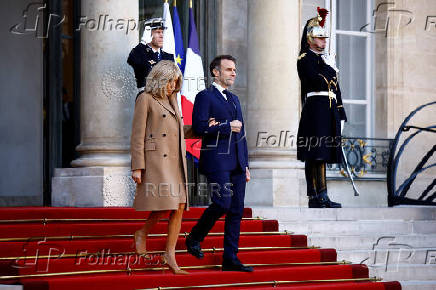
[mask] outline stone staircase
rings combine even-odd
[[[346,260],[355,263],[365,263],[370,268],[370,276],[382,277],[386,281],[400,281],[404,289],[408,290],[423,289],[436,289],[436,207],[361,208],[319,209],[275,207],[253,207],[253,216],[278,219],[280,230],[292,231],[297,234],[304,234],[308,236],[308,244],[325,248],[336,248],[338,253],[338,260]]]

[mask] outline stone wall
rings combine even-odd
[[[436,2],[425,0],[396,0],[393,9],[405,11],[399,15],[391,11],[386,43],[386,81],[383,85],[386,89],[386,125],[382,122],[384,118],[380,118],[380,127],[387,127],[387,137],[393,138],[404,119],[409,113],[420,105],[436,100],[436,89],[435,85],[436,65]],[[409,176],[421,159],[432,146],[436,144],[436,133],[421,133],[410,142],[400,160],[397,187],[404,178]],[[421,111],[410,121],[410,125],[425,127],[436,124],[435,114],[436,110],[436,105]],[[410,189],[411,197],[419,195],[436,176],[436,167],[425,172],[417,179],[417,183]],[[427,164],[436,163],[436,156],[432,157]],[[385,51],[381,49],[376,55],[383,56]],[[381,93],[377,98],[383,98]],[[402,137],[401,143],[406,138]],[[407,132],[406,137],[411,134]],[[411,133],[416,132],[412,129]]]

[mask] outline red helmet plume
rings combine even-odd
[[[323,8],[317,7],[318,14],[320,19],[319,20],[319,25],[322,27],[324,27],[327,14],[329,13],[327,9]]]

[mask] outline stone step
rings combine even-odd
[[[382,233],[384,235],[395,235],[400,234],[404,235],[409,234],[431,234],[436,233],[436,221],[419,220],[415,221],[384,220],[374,221],[376,220],[342,221],[327,221],[323,220],[319,221],[308,220],[304,221],[283,221],[279,219],[280,222],[279,229],[291,231],[297,234],[304,234],[310,236],[316,234],[339,235],[362,235]]]
[[[427,235],[367,235],[363,236],[339,235],[332,236],[324,235],[308,235],[308,245],[319,246],[325,248],[334,248],[338,250],[369,250],[375,248],[396,248],[400,247],[408,248],[407,246],[415,248],[430,248],[436,249],[436,234],[431,234]]]
[[[421,290],[436,290],[436,281],[422,281],[412,280],[410,281],[398,281],[401,283],[402,289],[403,290],[414,290],[418,289]]]
[[[370,275],[381,277],[386,281],[405,281],[403,289],[436,289],[436,207],[411,207],[382,208],[351,208],[329,209],[289,208],[253,207],[253,215],[279,220],[279,229],[307,235],[308,239],[308,244],[325,248],[336,248],[338,255],[338,260],[345,260],[355,263],[365,263],[370,270]]]
[[[321,220],[338,221],[374,220],[402,220],[406,221],[417,220],[436,220],[436,207],[427,206],[414,207],[410,206],[406,207],[380,208],[350,208],[328,209],[300,208],[278,207],[256,207],[252,207],[253,212],[253,216],[259,216],[267,218],[277,219],[281,222],[314,220],[317,221]]]
[[[427,265],[405,264],[399,264],[394,267],[388,268],[386,271],[385,265],[376,265],[369,268],[369,272],[370,276],[382,277],[384,281],[400,281],[398,280],[406,281],[410,280],[427,281],[434,281],[436,278],[436,264]]]
[[[401,245],[390,248],[385,248],[370,250],[347,250],[337,251],[337,259],[349,261],[355,264],[363,263],[369,266],[369,267],[376,264],[385,264],[387,268],[391,268],[400,263],[403,264],[414,264],[419,265],[436,264],[436,248],[415,248],[404,245]]]

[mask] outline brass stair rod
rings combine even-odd
[[[148,271],[161,271],[168,270],[168,267],[152,267],[148,268],[143,268],[133,269],[129,268],[125,269],[99,270],[74,271],[66,272],[48,273],[36,274],[16,275],[0,276],[0,280],[10,280],[27,278],[44,277],[63,276],[67,275],[69,276],[74,275],[89,274],[112,273],[118,273],[127,272],[129,275],[133,272]],[[261,266],[281,266],[288,265],[286,266],[299,265],[337,265],[349,263],[345,261],[341,261],[337,262],[318,262],[296,263],[288,263],[266,264],[247,264],[247,265],[256,267]],[[206,269],[221,268],[221,265],[200,265],[198,266],[183,266],[179,268],[184,269],[190,270],[198,269]]]
[[[248,282],[237,283],[219,284],[202,285],[192,286],[170,287],[144,288],[142,289],[136,289],[139,290],[173,290],[182,289],[205,288],[212,288],[229,287],[248,286],[269,285],[273,287],[280,285],[290,284],[311,283],[323,283],[346,282],[377,282],[382,281],[382,278],[374,277],[368,278],[361,278],[339,279],[330,279],[318,280],[284,281],[270,281]]]
[[[120,234],[118,235],[101,235],[73,236],[75,235],[67,236],[59,236],[37,237],[31,237],[9,238],[0,238],[0,242],[24,241],[29,242],[27,241],[50,240],[59,240],[66,239],[70,240],[79,239],[114,238],[133,238],[133,234],[125,235]],[[294,232],[285,231],[283,232],[241,232],[240,235],[292,235]],[[207,235],[210,236],[222,236],[225,234],[221,232],[212,232]],[[168,234],[149,234],[148,237],[166,237]],[[190,233],[179,233],[179,236],[185,237]]]
[[[273,246],[269,247],[240,247],[239,250],[241,251],[264,250],[286,250],[307,249],[316,249],[321,248],[316,246],[304,247],[276,247]],[[0,257],[0,261],[16,260],[37,259],[41,259],[54,258],[50,255],[39,255],[37,256],[32,256],[10,257]],[[60,256],[56,256],[56,259],[63,258],[83,257],[92,256],[102,256],[102,252],[94,252],[96,253],[76,254],[64,254]],[[108,256],[131,255],[135,255],[135,252],[108,253],[103,252],[103,256],[107,255]],[[207,248],[201,250],[204,252],[220,252],[224,250],[224,248]],[[146,254],[162,254],[166,251],[160,250],[162,251],[150,251]],[[176,253],[187,253],[187,250],[176,250]]]
[[[143,219],[139,218],[114,219],[105,219],[91,218],[87,219],[83,218],[57,218],[53,219],[47,218],[42,218],[38,219],[18,219],[4,220],[0,220],[0,224],[5,223],[39,223],[46,224],[50,222],[90,222],[94,221],[111,222],[136,221],[144,221],[148,220],[144,218]],[[265,218],[259,217],[246,218],[242,218],[242,220],[265,220]],[[185,218],[181,221],[197,221],[199,218]],[[160,219],[160,221],[167,221],[170,219]],[[218,220],[225,220],[225,218],[221,218]]]

